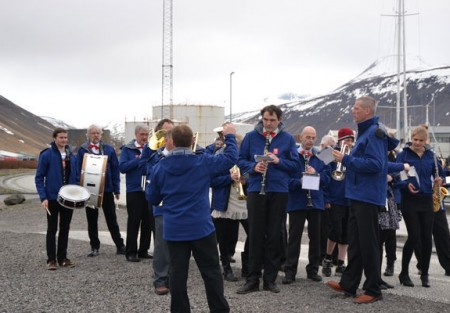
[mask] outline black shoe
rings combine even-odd
[[[126,255],[126,250],[125,246],[124,246],[117,248],[117,250],[116,254],[119,255]]]
[[[243,286],[238,289],[237,292],[239,294],[245,294],[253,292],[259,291],[259,283],[257,282],[246,282]]]
[[[386,276],[393,276],[394,272],[394,266],[393,264],[391,265],[388,264],[386,267],[385,271],[383,275]]]
[[[322,274],[326,277],[330,277],[331,275],[333,264],[331,259],[329,259],[325,258],[322,263]]]
[[[290,274],[286,274],[284,278],[282,280],[282,284],[293,284],[291,283],[295,282],[295,276]]]
[[[385,281],[382,280],[380,284],[380,289],[384,290],[389,289],[393,289],[394,287],[394,286],[390,284]]]
[[[263,286],[263,290],[269,291],[275,293],[279,293],[280,291],[280,290],[276,284],[277,283],[271,282],[264,282]]]
[[[139,253],[138,256],[140,259],[153,259],[153,256],[146,252],[147,253]]]
[[[322,281],[322,276],[321,276],[316,273],[308,273],[307,276],[307,278],[313,281],[318,282]]]
[[[411,280],[408,274],[400,274],[399,277],[400,284],[409,287],[414,287],[414,283]]]
[[[429,288],[430,286],[428,275],[421,275],[420,277],[422,284],[423,287]]]
[[[228,270],[224,271],[223,276],[224,276],[224,280],[231,282],[239,281],[238,280],[238,278],[234,276],[233,272],[232,272],[231,268]]]
[[[89,257],[94,257],[99,255],[99,249],[92,249],[91,252],[86,256]]]
[[[140,259],[135,255],[128,255],[130,256],[126,256],[126,260],[130,262],[140,262]]]

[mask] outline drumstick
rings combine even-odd
[[[46,206],[45,208],[49,216],[51,216],[51,214],[48,208]]]

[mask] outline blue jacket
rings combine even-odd
[[[398,140],[394,138],[388,137],[385,131],[378,123],[378,117],[374,117],[358,124],[358,136],[354,146],[349,155],[344,156],[342,163],[346,168],[346,189],[345,193],[346,197],[352,200],[356,200],[380,206],[385,206],[387,191],[387,175],[388,165],[387,152],[394,149],[398,144]]]
[[[283,130],[284,126],[281,122],[279,126],[279,131],[275,137],[273,137],[269,148],[269,152],[275,153],[280,160],[279,164],[269,163],[266,175],[266,192],[276,192],[285,193],[289,192],[289,180],[292,173],[300,171],[300,161],[293,136]],[[256,126],[254,130],[246,134],[241,144],[240,149],[238,165],[243,175],[248,175],[247,188],[247,192],[260,192],[261,188],[262,174],[254,171],[256,163],[254,156],[263,154],[266,140],[263,134],[263,125],[261,120]]]
[[[145,165],[145,169],[147,181],[145,193],[147,202],[150,202],[150,182],[152,170],[155,165],[161,160],[165,157],[163,153],[164,147],[157,150],[152,150],[145,145],[143,151],[141,158],[141,163]],[[157,205],[152,205],[153,212],[153,216],[163,216],[163,206]]]
[[[120,194],[120,179],[119,164],[117,156],[115,151],[113,147],[100,141],[100,155],[108,155],[106,174],[105,175],[105,185],[104,192],[112,192],[115,194]],[[78,172],[81,173],[83,158],[85,153],[93,153],[89,148],[89,140],[81,145],[78,151],[77,158]]]
[[[400,188],[398,184],[400,181],[400,176],[399,172],[403,171],[404,167],[403,163],[399,163],[388,161],[388,174],[392,176],[393,180],[391,184],[394,197],[396,203],[401,203],[401,195]]]
[[[163,201],[163,239],[170,241],[187,241],[201,239],[214,232],[214,225],[210,214],[209,191],[212,177],[229,169],[237,162],[238,157],[236,140],[234,135],[225,135],[226,148],[223,154],[213,155],[205,154],[193,154],[192,150],[185,148],[175,148],[169,155],[156,164],[152,170],[149,194],[151,204],[156,205]]]
[[[66,146],[66,153],[69,158],[69,162],[67,162],[67,156],[66,159],[66,164],[70,162],[69,175],[64,183],[64,178],[61,153],[59,151],[54,142],[52,142],[51,147],[44,150],[40,153],[35,179],[35,183],[41,202],[45,200],[57,200],[59,191],[62,186],[68,184],[79,184],[79,177],[77,169],[77,162],[75,157],[70,150],[69,146]]]
[[[305,170],[305,161],[304,157],[300,152],[299,155],[301,169],[290,176],[292,176],[289,182],[289,193],[287,211],[290,212],[309,209],[313,208],[323,210],[325,209],[324,202],[324,193],[323,189],[329,184],[331,179],[330,174],[330,167],[327,165],[316,156],[313,148],[313,154],[309,160],[309,166],[313,167],[320,176],[320,181],[319,190],[310,190],[310,192],[312,203],[312,207],[307,207],[308,200],[307,196],[308,194],[308,190],[302,188],[302,175]]]
[[[122,146],[119,161],[119,168],[120,172],[126,174],[126,192],[133,192],[142,191],[141,183],[143,174],[145,176],[145,164],[140,161],[141,151],[135,146],[135,138],[126,145]]]
[[[222,174],[214,177],[211,182],[212,193],[211,202],[211,210],[226,211],[228,207],[229,198],[230,194],[230,188],[233,182],[229,170],[228,173]]]
[[[417,184],[417,180],[414,178],[410,178],[407,180],[398,182],[398,185],[401,190],[402,194],[409,193],[409,189],[407,187],[408,183],[413,183],[419,191],[418,195],[433,195],[433,180],[436,173],[436,169],[435,154],[427,146],[424,154],[420,158],[410,147],[410,143],[407,143],[401,152],[397,155],[397,163],[407,163],[411,166],[414,166],[419,179],[420,186]],[[442,170],[438,164],[438,170],[441,177],[444,174]]]

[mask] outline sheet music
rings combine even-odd
[[[320,175],[318,174],[313,174],[303,173],[302,182],[302,189],[311,190],[319,190],[320,180]]]
[[[332,156],[332,151],[335,150],[331,147],[326,147],[316,154],[317,157],[327,165],[333,161],[335,160],[333,154]]]

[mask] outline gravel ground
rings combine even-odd
[[[139,263],[128,263],[124,257],[115,255],[115,246],[102,244],[99,257],[86,258],[90,246],[86,241],[70,239],[68,257],[77,264],[75,268],[59,268],[55,271],[46,271],[46,258],[45,239],[46,219],[37,199],[28,199],[25,203],[11,207],[0,204],[0,252],[0,312],[109,312],[169,312],[170,295],[158,296],[153,293],[151,260],[145,260]],[[231,312],[358,312],[448,312],[448,301],[432,301],[416,297],[425,289],[421,287],[412,288],[412,296],[398,295],[394,293],[384,293],[384,300],[368,305],[358,305],[331,290],[322,283],[316,283],[305,279],[300,276],[294,284],[288,286],[280,284],[282,273],[278,280],[281,291],[278,295],[265,291],[256,292],[246,295],[237,295],[236,290],[244,282],[225,282],[225,292],[231,308]],[[200,275],[194,262],[192,261],[188,283],[192,312],[208,312],[204,288]],[[83,231],[87,230],[84,211],[75,211],[70,230]],[[118,215],[121,231],[125,230],[126,210],[119,210]],[[102,212],[99,225],[100,230],[107,231]]]

